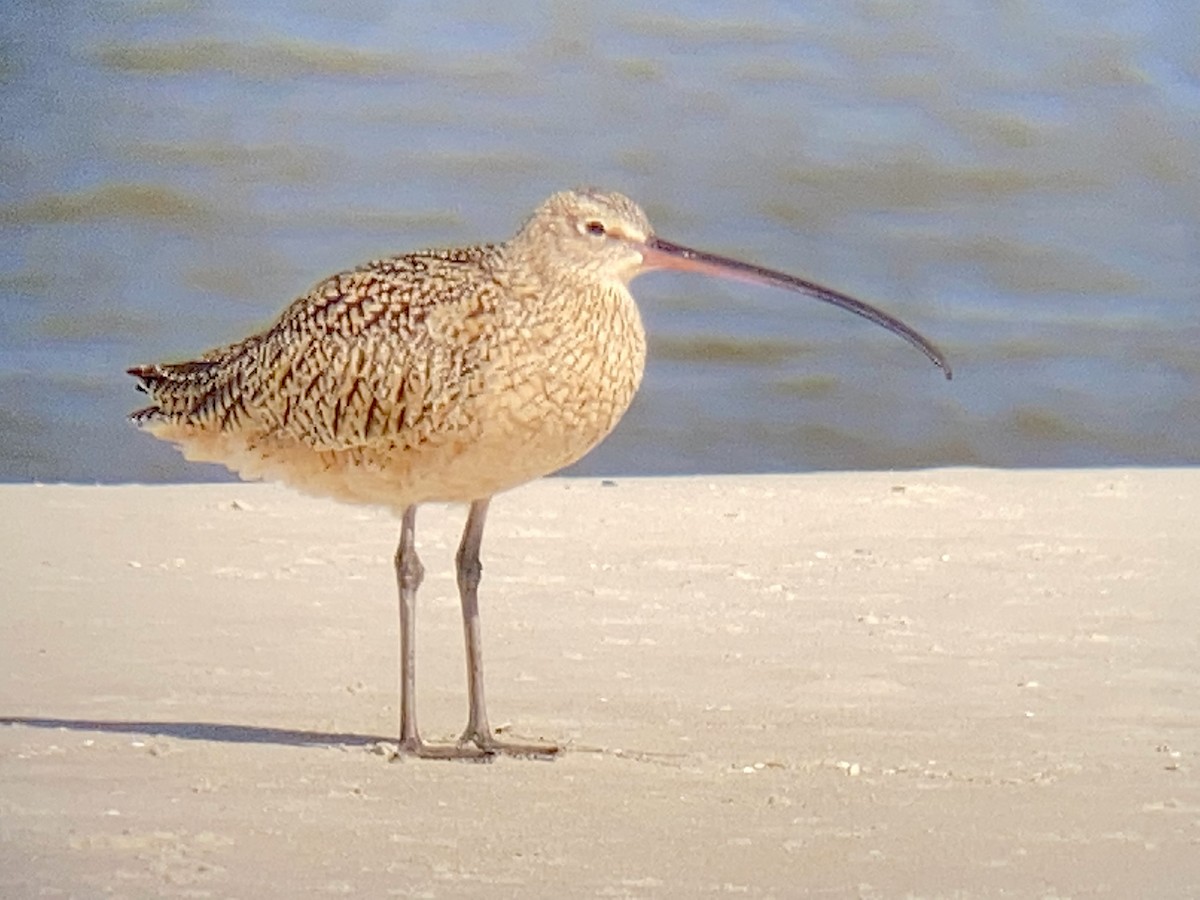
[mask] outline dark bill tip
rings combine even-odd
[[[656,236],[651,236],[642,245],[645,269],[662,268],[689,271],[753,283],[778,287],[798,292],[838,307],[875,323],[898,335],[918,349],[937,366],[942,369],[947,380],[952,379],[952,370],[945,356],[939,348],[909,325],[870,304],[812,282],[781,272],[672,243]]]

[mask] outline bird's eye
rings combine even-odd
[[[589,220],[584,224],[584,229],[587,234],[595,236],[602,236],[606,234],[606,230],[605,226],[601,221],[595,220]]]

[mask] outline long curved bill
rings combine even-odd
[[[947,379],[952,378],[952,370],[943,353],[931,342],[910,326],[877,308],[849,296],[797,277],[736,260],[682,246],[652,235],[639,245],[643,255],[643,269],[671,269],[694,272],[796,291],[844,309],[879,325],[900,336],[918,349],[943,371]]]

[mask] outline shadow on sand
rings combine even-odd
[[[395,738],[353,733],[334,733],[205,722],[108,721],[98,720],[0,716],[0,725],[59,730],[119,734],[131,734],[199,741],[211,741],[236,744],[253,744],[295,746],[331,746],[366,747],[381,742],[395,741]]]

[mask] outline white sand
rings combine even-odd
[[[567,741],[571,749],[553,763],[503,759],[488,765],[388,759],[372,742],[392,737],[396,723],[396,611],[391,561],[398,524],[382,512],[340,506],[264,485],[0,488],[0,656],[0,896],[290,897],[317,894],[438,897],[673,896],[1200,897],[1200,470],[978,471],[927,472],[538,483],[496,500],[484,545],[483,620],[491,718],[519,735]],[[428,577],[421,596],[418,656],[422,726],[429,738],[453,737],[465,721],[465,679],[451,559],[464,511],[430,506],[417,521]]]

